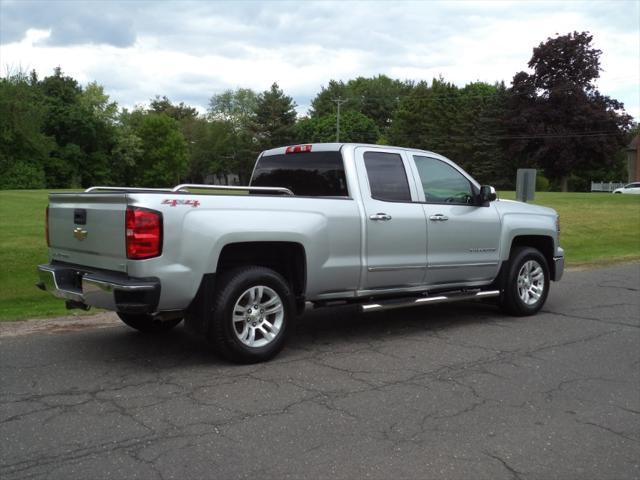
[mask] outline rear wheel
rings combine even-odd
[[[518,316],[532,315],[538,312],[544,304],[548,295],[550,283],[549,269],[545,257],[536,249],[529,247],[517,247],[512,251],[503,285],[503,292],[500,302],[501,306],[507,313]]]
[[[150,315],[142,314],[130,314],[117,312],[117,314],[124,323],[130,327],[145,333],[159,333],[169,331],[178,325],[183,320],[180,318],[162,321],[154,318]]]
[[[284,346],[290,322],[295,314],[295,299],[286,280],[276,272],[267,268],[254,266],[240,268],[224,273],[218,283],[221,287],[214,292],[213,310],[210,315],[208,329],[208,337],[218,352],[227,359],[240,363],[254,363],[268,360],[275,356]]]

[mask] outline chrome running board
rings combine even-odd
[[[381,300],[375,303],[363,304],[361,306],[362,312],[369,312],[386,310],[431,304],[473,300],[496,297],[500,295],[500,290],[489,290],[487,291],[480,291],[472,293],[458,293],[443,295],[431,296],[407,299]]]

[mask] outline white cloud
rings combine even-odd
[[[0,29],[11,33],[0,38],[0,61],[3,66],[34,68],[43,76],[59,65],[67,73],[83,83],[96,79],[118,103],[128,106],[147,101],[157,94],[205,108],[209,97],[227,88],[245,87],[263,91],[275,81],[305,109],[310,100],[329,79],[347,79],[383,73],[400,79],[427,80],[441,75],[459,85],[476,80],[509,82],[516,71],[525,70],[533,47],[554,34],[588,30],[594,34],[594,44],[602,50],[602,76],[598,83],[602,92],[624,102],[628,112],[640,119],[640,34],[637,19],[640,14],[638,2],[392,2],[288,3],[228,2],[165,2],[161,4],[92,2],[84,4],[63,2],[47,16],[31,4],[4,1]]]

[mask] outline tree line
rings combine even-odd
[[[638,129],[619,101],[603,95],[594,87],[600,71],[600,51],[593,47],[591,34],[576,32],[548,39],[535,48],[528,64],[531,73],[517,72],[508,88],[504,83],[473,82],[461,87],[438,77],[429,82],[392,79],[384,75],[345,81],[332,80],[313,98],[308,115],[297,116],[295,102],[275,83],[263,93],[244,88],[213,94],[205,114],[200,114],[194,107],[159,96],[130,111],[119,107],[96,81],[84,86],[57,67],[51,75],[40,79],[35,72],[7,74],[0,81],[0,188],[57,188],[117,185],[154,187],[169,186],[182,182],[204,183],[209,175],[238,174],[242,183],[247,183],[257,155],[264,149],[296,143],[336,142],[339,107],[340,141],[400,145],[435,151],[453,159],[481,182],[512,189],[517,168],[532,167],[541,169],[541,188],[586,190],[589,180],[618,180],[624,178],[624,147]]]

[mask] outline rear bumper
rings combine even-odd
[[[558,248],[559,255],[553,257],[554,265],[554,272],[553,280],[558,282],[562,278],[564,270],[564,251],[562,248]]]
[[[42,264],[37,267],[40,280],[37,286],[57,297],[78,304],[127,313],[155,313],[159,302],[161,285],[157,278],[132,278],[122,273],[87,269],[83,267],[60,263]]]

